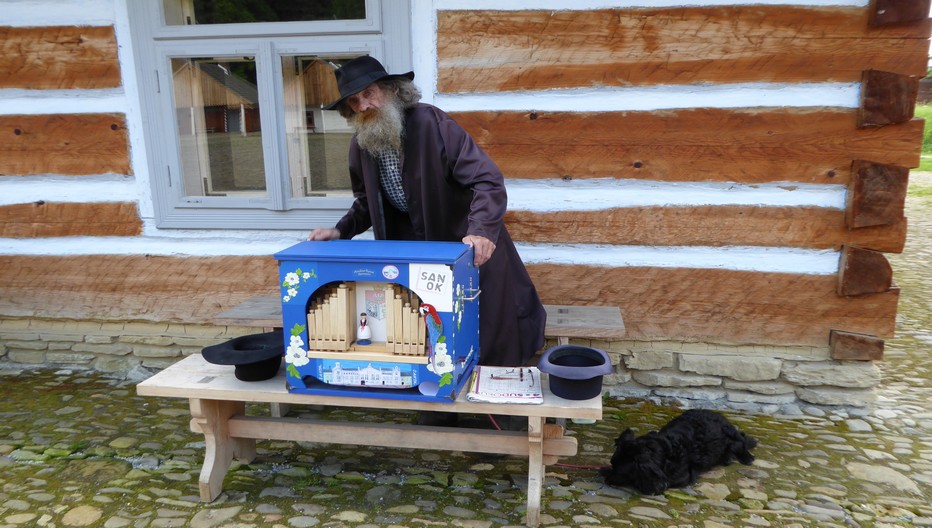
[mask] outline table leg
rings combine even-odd
[[[193,418],[205,436],[205,458],[199,479],[200,496],[202,501],[211,502],[217,498],[222,491],[223,480],[234,457],[249,460],[255,457],[255,440],[231,438],[229,431],[228,418],[245,413],[245,403],[213,400],[190,399],[190,409]]]
[[[529,417],[528,435],[529,449],[527,520],[526,525],[531,528],[536,528],[540,523],[540,511],[544,477],[545,471],[543,451],[544,425],[545,419],[541,417]]]

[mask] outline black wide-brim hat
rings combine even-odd
[[[274,331],[265,333],[244,335],[219,344],[206,347],[202,350],[202,355],[206,361],[214,364],[227,365],[235,365],[234,374],[237,379],[244,381],[260,381],[272,378],[276,375],[280,367],[284,351],[282,331]]]
[[[402,74],[389,74],[378,60],[370,56],[362,56],[351,60],[334,72],[337,82],[341,98],[325,107],[326,111],[336,109],[349,97],[363,90],[371,84],[380,80],[402,78],[409,80],[414,80],[414,72],[412,71]]]

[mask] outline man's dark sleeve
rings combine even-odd
[[[468,219],[467,234],[485,237],[494,243],[497,242],[507,206],[507,196],[502,173],[494,162],[462,127],[451,118],[443,114],[438,124],[441,137],[448,156],[448,163],[453,179],[459,184],[472,190],[473,194]]]

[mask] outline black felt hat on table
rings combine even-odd
[[[378,60],[370,56],[362,56],[349,61],[334,72],[337,82],[341,98],[325,107],[326,111],[336,109],[349,97],[363,90],[374,82],[385,79],[405,78],[412,81],[415,75],[413,71],[402,74],[389,74]]]
[[[274,377],[279,370],[284,351],[283,339],[281,330],[265,333],[244,335],[219,344],[206,347],[202,350],[202,355],[206,361],[214,364],[227,365],[235,365],[234,374],[237,379],[244,381],[261,381]]]

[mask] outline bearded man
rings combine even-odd
[[[525,364],[543,345],[546,314],[533,284],[503,223],[507,202],[503,176],[495,164],[463,128],[439,108],[419,102],[422,94],[413,83],[414,72],[391,76],[375,58],[364,56],[348,62],[335,72],[341,97],[327,108],[337,110],[352,123],[356,132],[349,147],[349,169],[355,202],[333,228],[317,228],[309,235],[308,240],[350,239],[372,227],[375,239],[445,241],[461,241],[473,247],[475,264],[479,268],[481,293],[479,330],[480,350],[479,364],[517,366]]]

